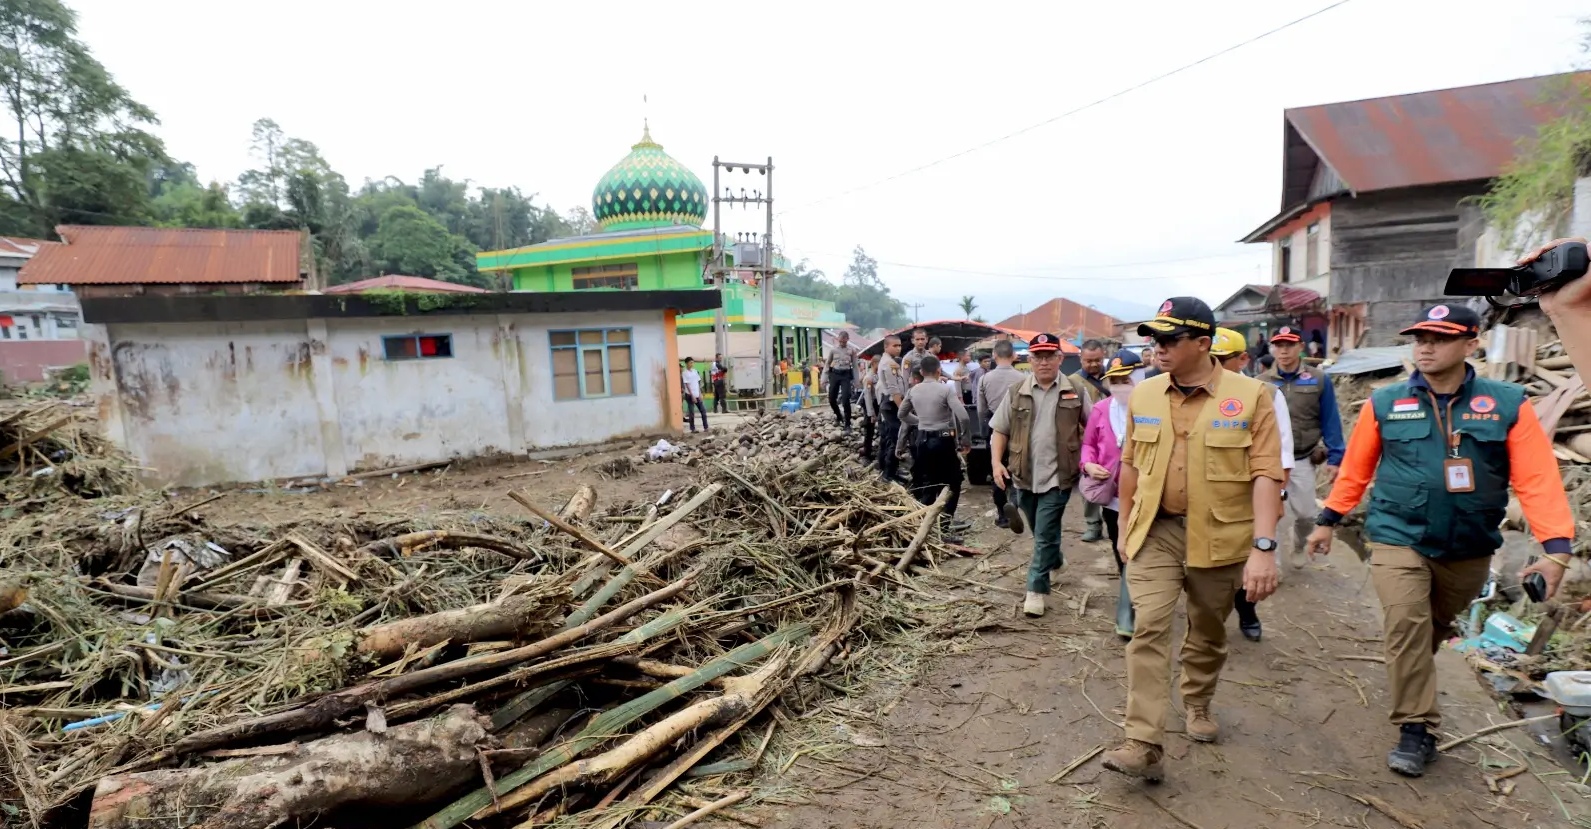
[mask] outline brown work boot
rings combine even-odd
[[[1219,737],[1220,729],[1219,724],[1210,713],[1207,707],[1188,706],[1185,719],[1185,727],[1187,736],[1192,740],[1203,743],[1215,743]]]
[[[1163,778],[1162,757],[1163,753],[1160,747],[1134,739],[1128,739],[1121,746],[1106,753],[1103,758],[1103,764],[1105,768],[1131,777],[1140,778],[1152,783],[1159,783]]]

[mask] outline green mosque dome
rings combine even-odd
[[[701,226],[706,219],[710,197],[700,179],[685,166],[664,152],[662,146],[652,140],[647,126],[640,141],[632,146],[632,150],[600,179],[594,190],[592,212],[604,232],[675,225]]]

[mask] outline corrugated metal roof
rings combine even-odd
[[[1535,136],[1537,127],[1557,116],[1576,85],[1591,86],[1591,72],[1576,72],[1378,98],[1289,109],[1284,113],[1286,127],[1331,168],[1351,192],[1360,193],[1415,186],[1483,180],[1496,177],[1516,155],[1520,139]],[[1296,145],[1287,147],[1283,209],[1306,200],[1316,177],[1316,168]]]
[[[0,256],[9,257],[32,257],[41,247],[59,244],[45,240],[22,237],[8,237],[0,236]]]
[[[423,292],[488,293],[485,289],[477,287],[416,276],[400,275],[386,275],[377,277],[333,286],[323,290],[324,294],[338,294],[357,293],[370,290],[393,290]]]
[[[1112,337],[1120,321],[1109,315],[1085,305],[1061,297],[1052,299],[1027,312],[1015,315],[999,323],[1000,327],[1053,333],[1065,340],[1080,336],[1084,339]]]
[[[292,231],[185,229],[111,226],[59,226],[56,230],[66,244],[43,246],[21,270],[18,282],[25,284],[55,284],[284,283],[300,281],[300,232]]]

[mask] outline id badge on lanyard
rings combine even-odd
[[[1442,429],[1450,455],[1443,460],[1444,479],[1447,493],[1469,493],[1475,490],[1472,459],[1459,457],[1460,434],[1452,429],[1452,407],[1455,400],[1449,400],[1444,420],[1441,408],[1433,397],[1432,401],[1438,427]]]

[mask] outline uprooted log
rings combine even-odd
[[[470,705],[458,705],[433,718],[393,727],[380,734],[367,731],[336,735],[275,753],[267,753],[184,769],[159,770],[102,778],[95,790],[89,821],[90,829],[161,829],[200,825],[217,829],[261,829],[295,821],[312,822],[315,817],[347,805],[394,806],[422,803],[439,798],[480,775],[478,749],[492,747],[486,721]]]
[[[364,629],[356,641],[356,651],[383,661],[400,657],[409,647],[424,648],[447,641],[462,644],[498,639],[520,639],[549,632],[553,626],[547,618],[548,603],[545,597],[533,595],[513,595],[504,600],[395,621]]]
[[[597,494],[594,488],[588,484],[582,484],[570,498],[563,508],[558,511],[557,516],[560,520],[570,523],[583,522],[589,519],[597,500]]]

